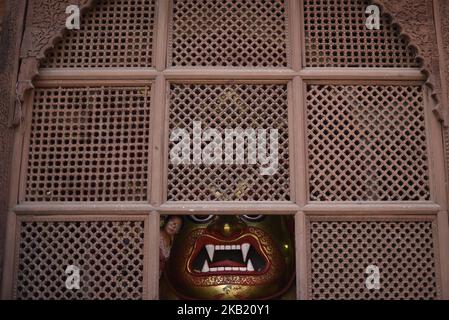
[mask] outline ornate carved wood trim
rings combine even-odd
[[[442,85],[442,101],[445,106],[449,106],[449,18],[449,0],[433,0],[434,4],[435,26],[437,34],[438,48],[440,68],[440,77]],[[444,148],[445,152],[446,176],[447,181],[449,177],[449,126],[446,126],[443,130]],[[447,187],[448,196],[449,194],[449,187]]]
[[[66,8],[70,5],[78,5],[83,13],[94,6],[95,0],[30,0],[26,22],[26,27],[20,55],[21,59],[21,64],[17,86],[17,101],[13,115],[12,125],[17,125],[21,120],[22,115],[21,108],[26,92],[33,88],[32,81],[34,77],[38,74],[39,61],[45,57],[45,53],[52,48],[59,39],[62,38],[66,29],[65,25],[67,17]]]
[[[422,65],[422,71],[427,77],[427,85],[432,89],[432,99],[434,103],[434,111],[441,121],[447,126],[449,125],[449,106],[443,106],[442,91],[441,86],[439,60],[437,39],[434,21],[433,8],[432,0],[373,0],[372,2],[381,7],[383,12],[391,17],[393,21],[399,28],[402,34],[407,40],[411,46],[415,47]]]
[[[67,6],[72,5],[78,5],[83,12],[92,7],[95,1],[93,0],[32,0],[29,5],[26,29],[24,36],[23,45],[21,49],[21,58],[35,58],[40,59],[44,58],[46,51],[50,50],[63,35],[66,29],[65,25],[67,17],[66,10]]]
[[[445,106],[449,107],[449,0],[434,0],[435,24],[436,28],[439,51],[439,60],[440,68],[441,76],[440,74],[442,93],[442,100]]]
[[[432,90],[432,95],[435,113],[445,124],[449,126],[449,106],[443,106],[438,50],[434,21],[432,0],[373,0],[372,2],[380,6],[386,14],[391,16],[394,23],[398,25],[402,33],[407,39],[411,45],[415,47],[422,64],[422,72],[428,77],[427,84]],[[43,58],[46,52],[52,48],[58,39],[62,38],[65,28],[66,13],[65,9],[68,5],[78,4],[83,12],[94,6],[95,0],[31,0],[28,12],[27,22],[21,54],[22,62],[18,85],[18,97],[22,102],[26,91],[32,88],[32,80],[38,73],[39,59]],[[14,119],[16,125],[20,120],[20,107],[17,106]]]

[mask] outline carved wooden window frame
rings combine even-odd
[[[18,223],[23,219],[53,219],[57,217],[63,221],[88,217],[140,217],[146,221],[145,245],[148,250],[145,259],[146,270],[144,299],[158,299],[159,275],[159,225],[160,215],[218,214],[227,215],[243,214],[289,215],[295,217],[297,299],[310,299],[308,287],[309,278],[307,226],[310,219],[333,216],[344,217],[378,218],[431,217],[437,221],[439,245],[436,249],[440,257],[439,271],[446,270],[448,256],[442,242],[449,237],[447,221],[447,202],[442,125],[432,111],[431,90],[423,86],[427,79],[419,69],[404,69],[399,72],[394,69],[362,68],[363,72],[356,68],[304,68],[304,46],[302,0],[287,0],[290,49],[290,68],[173,68],[166,66],[171,6],[171,0],[158,0],[154,49],[154,69],[110,70],[41,70],[33,85],[37,87],[54,86],[62,83],[66,86],[83,84],[104,85],[133,85],[137,83],[152,84],[151,123],[149,201],[145,204],[122,203],[118,204],[98,203],[74,203],[69,205],[50,203],[23,203],[23,188],[26,174],[24,167],[22,151],[27,147],[26,134],[29,127],[29,119],[18,128],[15,135],[11,185],[13,191],[10,198],[15,205],[10,213],[7,232],[7,253],[5,271],[3,286],[4,297],[13,297],[15,255],[13,249],[17,240]],[[262,81],[288,83],[291,189],[291,201],[282,203],[206,202],[174,203],[166,200],[168,154],[167,131],[167,89],[170,83],[208,81],[240,81],[251,83]],[[347,203],[317,203],[308,201],[307,166],[307,157],[304,92],[306,83],[319,82],[329,84],[372,82],[383,84],[420,84],[424,87],[427,138],[430,162],[429,166],[431,201],[424,201]],[[440,272],[438,277],[442,287],[441,297],[449,297],[449,274]],[[33,93],[25,97],[26,112],[30,111],[33,101]]]

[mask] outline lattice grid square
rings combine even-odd
[[[192,127],[193,121],[202,121],[203,127],[219,129],[222,133],[227,129],[277,129],[279,133],[279,167],[275,175],[261,176],[259,165],[247,164],[241,165],[237,164],[197,165],[189,164],[175,165],[170,162],[168,173],[168,200],[174,201],[290,201],[289,172],[288,122],[287,85],[249,84],[236,84],[232,85],[216,84],[172,84],[170,95],[170,130],[178,128],[186,128],[193,138]],[[175,143],[171,142],[169,148],[173,148]],[[244,146],[248,146],[247,140]],[[202,147],[206,146],[203,141]]]
[[[316,201],[396,201],[429,200],[430,196],[426,132],[422,90],[420,86],[380,85],[317,85],[307,85],[307,109],[309,180],[310,199]]]
[[[145,201],[147,197],[147,186],[149,159],[150,87],[99,87],[65,88],[42,88],[36,90],[32,114],[28,169],[25,201]]]
[[[433,221],[377,221],[349,219],[345,221],[309,221],[310,252],[309,293],[311,299],[437,299],[440,295],[436,268],[435,227]],[[367,289],[365,282],[369,274],[365,273],[366,269],[370,265],[379,267],[379,289]]]
[[[288,67],[287,46],[288,40],[286,24],[286,5],[284,0],[173,0],[173,15],[169,53],[170,65],[175,66],[196,66],[256,67]]]
[[[81,299],[85,300],[98,299],[143,299],[144,259],[144,221],[70,221],[65,222],[53,221],[32,221],[21,223],[18,259],[18,266],[16,270],[15,299],[23,300],[54,299],[60,300]],[[80,270],[80,290],[70,290],[66,288],[66,281],[69,275],[65,273],[66,268],[71,265],[77,266]]]
[[[43,68],[79,68],[136,67],[152,67],[153,61],[153,46],[155,15],[155,0],[99,0],[89,12],[81,19],[80,30],[72,30],[46,55],[46,59],[42,63]]]
[[[371,4],[371,0],[304,0],[304,15],[306,67],[395,67],[399,68],[414,67],[419,67],[414,50],[408,46],[406,40],[400,35],[400,31],[386,16],[382,16],[380,30],[370,30],[365,26],[368,15],[364,13],[366,9]]]

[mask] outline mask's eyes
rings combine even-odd
[[[196,223],[200,223],[202,224],[210,222],[214,217],[214,215],[189,215],[190,219],[194,221]]]
[[[264,219],[264,215],[245,215],[241,216],[244,221],[251,222],[259,222],[263,220]]]

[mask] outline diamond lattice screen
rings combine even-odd
[[[145,201],[147,193],[150,108],[150,87],[86,87],[84,88],[62,88],[36,89],[32,117],[27,180],[25,201]]]
[[[42,62],[42,67],[49,68],[70,68],[119,67],[152,67],[153,41],[155,14],[155,0],[99,0],[89,12],[81,19],[80,30],[71,30],[47,55],[46,60]]]
[[[93,221],[71,222],[40,222],[33,221],[21,223],[15,293],[15,299],[90,299],[143,299],[144,259],[144,221]],[[66,281],[71,273],[66,274],[66,268],[72,265],[78,267],[80,271],[80,290],[70,290],[66,288]]]
[[[433,221],[351,221],[313,221],[309,222],[310,254],[309,293],[311,299],[434,299],[439,297],[439,292],[436,269],[435,228]],[[365,273],[367,267],[372,265],[379,267],[379,289],[367,289],[365,282],[370,274]]]
[[[366,21],[370,14],[365,14],[366,8],[371,4],[371,0],[304,0],[304,16],[306,63],[306,67],[418,67],[415,51],[407,47],[407,43],[400,35],[398,28],[392,24],[388,17],[381,16],[380,30],[369,30],[366,26]]]
[[[307,104],[309,180],[310,199],[317,201],[386,201],[429,200],[430,195],[429,186],[427,149],[422,89],[418,86],[339,85],[307,85]]]
[[[204,66],[255,67],[287,67],[287,51],[286,6],[284,0],[174,0],[173,17],[171,32],[170,58],[172,66]]]
[[[203,131],[209,129],[218,129],[224,141],[226,129],[253,129],[278,130],[279,137],[278,156],[279,169],[273,175],[262,175],[260,162],[255,165],[250,163],[245,153],[245,164],[226,164],[204,165],[183,164],[179,165],[169,164],[168,181],[168,200],[179,201],[280,201],[290,200],[289,189],[288,122],[287,85],[249,84],[227,85],[203,84],[172,84],[170,98],[170,130],[181,128],[188,130],[193,141],[193,124],[196,120],[201,122]],[[267,131],[267,154],[269,150],[270,141],[268,138],[272,131]],[[244,139],[245,152],[249,150],[248,140]],[[208,143],[204,140],[202,144],[202,150]],[[233,148],[237,150],[235,138]],[[170,145],[170,151],[174,145],[173,141]],[[223,160],[225,156],[223,151]]]

